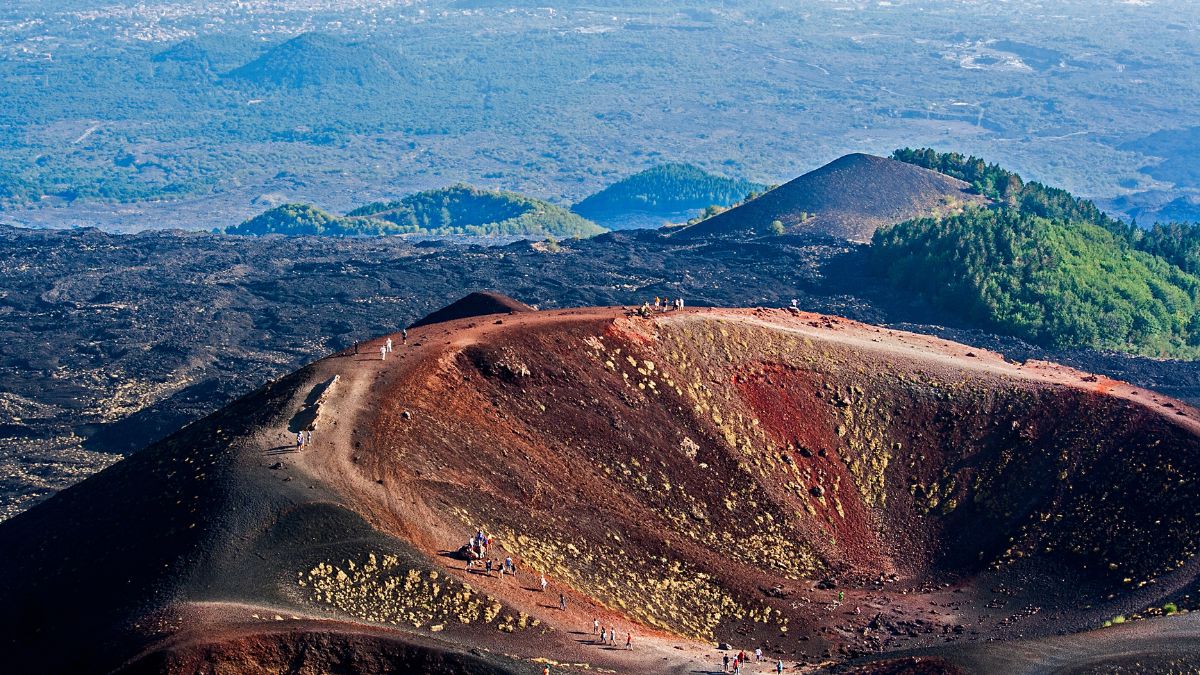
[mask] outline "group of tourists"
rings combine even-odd
[[[666,312],[672,310],[680,310],[684,308],[684,302],[682,298],[672,299],[664,297],[655,297],[652,306],[648,300],[638,309],[638,314],[644,317],[648,316],[655,312]]]
[[[725,654],[723,658],[723,672],[731,672],[737,675],[741,675],[744,665],[750,658],[744,650],[740,650],[731,660],[730,654]],[[753,656],[754,662],[762,662],[765,658],[761,648],[755,648]],[[783,673],[784,667],[783,661],[779,659],[774,666],[777,673]]]
[[[306,431],[302,430],[297,432],[296,439],[296,450],[299,451],[303,450],[304,446],[312,444],[312,433],[311,429]]]
[[[615,626],[603,627],[599,618],[594,618],[592,628],[592,634],[598,637],[599,644],[617,646],[617,634]],[[631,631],[626,633],[625,650],[633,650],[632,635]],[[594,639],[593,643],[597,642]]]
[[[495,569],[501,577],[516,574],[516,566],[512,556],[506,556],[503,561],[488,557],[488,552],[492,545],[492,538],[480,529],[472,536],[464,546],[464,551],[467,558],[466,568],[469,573],[482,567],[485,575],[490,576]]]
[[[381,360],[386,360],[387,356],[394,352],[394,343],[391,337],[387,337],[385,341],[379,348]],[[357,356],[360,352],[360,342],[355,342],[353,346],[353,353]],[[407,344],[407,329],[403,328],[401,332],[402,343]]]

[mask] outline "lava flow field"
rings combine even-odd
[[[384,337],[327,358],[267,386],[0,525],[0,630],[10,664],[41,672],[349,672],[518,673],[608,671],[646,673],[721,672],[723,655],[763,650],[744,672],[811,672],[1127,672],[1200,668],[1200,627],[1189,612],[1200,598],[1196,519],[1200,514],[1200,415],[1189,406],[1126,384],[1046,363],[1014,364],[984,350],[819,315],[779,310],[685,309],[643,316],[619,307],[532,312],[497,300],[506,313],[475,316],[459,307],[446,315],[462,317],[390,336],[395,350],[381,358]],[[492,567],[468,565],[463,545],[480,530],[490,536]],[[593,634],[593,621],[616,631],[615,645]],[[306,429],[313,438],[298,450],[295,434]],[[504,559],[512,558],[516,574],[499,574]]]

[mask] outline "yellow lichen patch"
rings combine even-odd
[[[685,563],[668,557],[639,556],[629,551],[601,544],[577,541],[572,544],[554,535],[518,536],[500,527],[492,527],[502,539],[520,543],[517,552],[524,564],[568,585],[610,607],[624,612],[642,623],[689,638],[711,640],[715,629],[723,617],[744,614],[745,610],[737,600],[706,574],[693,569]],[[579,553],[574,553],[569,546],[574,546]]]
[[[363,620],[394,625],[429,626],[432,631],[444,630],[446,624],[494,623],[504,607],[493,598],[476,593],[471,587],[439,574],[436,570],[427,571],[405,568],[395,556],[371,553],[363,563],[347,560],[338,565],[323,562],[305,573],[299,573],[297,583],[313,601]]]

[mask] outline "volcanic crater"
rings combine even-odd
[[[322,672],[341,669],[469,673],[533,673],[550,661],[563,672],[593,668],[640,673],[719,671],[723,644],[783,660],[789,670],[821,668],[882,672],[1039,671],[1060,662],[1199,665],[1194,639],[1158,640],[1164,631],[1194,638],[1199,505],[1200,423],[1193,408],[1126,384],[1046,363],[1015,364],[984,350],[825,316],[784,310],[688,309],[642,315],[619,307],[463,316],[391,336],[396,351],[380,359],[381,339],[316,362],[0,525],[0,599],[10,608],[0,628],[14,662],[46,671],[114,669],[135,672]],[[465,541],[480,530],[493,538],[488,557],[515,561],[515,576],[466,565]],[[619,645],[605,644],[591,633],[593,619],[617,628]],[[295,431],[311,429],[313,442],[296,450]]]

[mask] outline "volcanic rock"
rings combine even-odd
[[[465,318],[485,316],[495,314],[505,314],[534,311],[532,307],[502,294],[487,292],[473,292],[454,302],[440,309],[435,311],[411,324],[408,328],[413,328]]]

